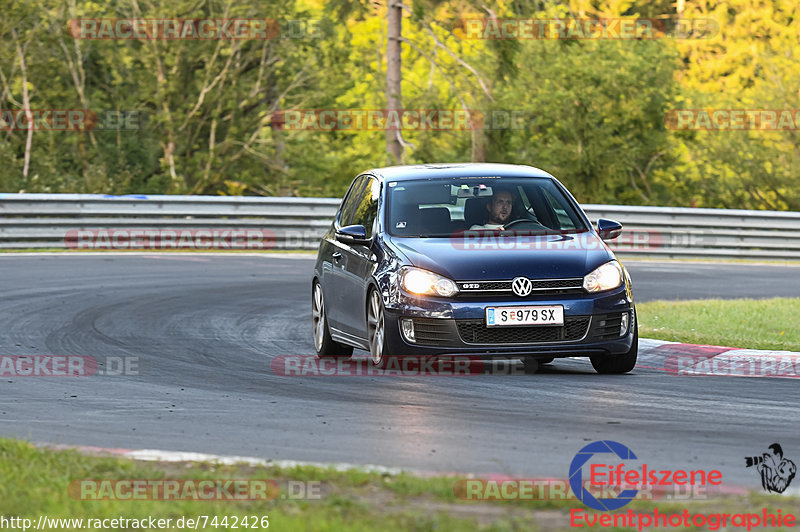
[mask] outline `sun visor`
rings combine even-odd
[[[455,194],[451,194],[451,185],[448,183],[427,183],[423,184],[417,183],[414,186],[401,188],[400,185],[394,188],[393,194],[404,203],[429,204],[445,204],[452,203]]]

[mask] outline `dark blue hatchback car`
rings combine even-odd
[[[333,222],[320,245],[312,282],[312,313],[315,348],[320,357],[350,357],[354,348],[367,349],[374,364],[382,366],[395,356],[473,355],[522,359],[528,370],[559,357],[587,356],[598,373],[626,373],[636,365],[638,340],[635,309],[629,274],[603,241],[618,237],[623,227],[615,221],[600,219],[595,230],[573,196],[550,174],[529,166],[472,163],[391,167],[371,170],[356,177],[344,198]]]

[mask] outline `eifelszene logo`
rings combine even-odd
[[[640,490],[649,490],[655,487],[677,489],[687,488],[704,490],[709,486],[719,486],[722,482],[722,473],[718,470],[661,470],[655,469],[643,462],[638,470],[627,467],[626,461],[638,459],[631,449],[615,441],[604,440],[590,443],[579,451],[570,464],[569,473],[570,488],[578,499],[590,508],[602,511],[619,510],[636,497]],[[601,455],[589,467],[589,486],[592,490],[587,489],[584,479],[583,467],[593,459],[597,455]],[[597,492],[597,488],[601,488],[600,493],[607,496],[596,497],[591,491]],[[609,455],[610,460],[603,460],[603,455]]]
[[[751,467],[755,466],[761,477],[761,481],[763,489],[768,492],[779,493],[783,493],[789,486],[796,473],[797,469],[796,464],[791,460],[784,458],[782,446],[778,443],[774,443],[768,447],[769,451],[764,453],[760,456],[749,457],[745,457],[746,467]]]
[[[628,448],[620,443],[612,441],[595,441],[582,448],[575,456],[570,465],[569,474],[570,486],[576,497],[589,507],[597,510],[606,511],[618,509],[624,507],[637,495],[638,491],[632,489],[621,491],[616,498],[597,498],[583,487],[583,473],[582,466],[596,454],[603,453],[611,453],[615,455],[621,460],[637,460],[636,455]],[[594,478],[595,464],[591,468],[591,476]]]

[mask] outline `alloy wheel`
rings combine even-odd
[[[317,352],[321,351],[323,346],[325,330],[325,310],[321,284],[315,284],[312,302],[312,318],[314,337],[314,341]]]
[[[370,351],[372,362],[377,365],[381,363],[383,356],[384,337],[385,331],[383,309],[379,294],[375,289],[371,292],[368,309],[368,327]]]

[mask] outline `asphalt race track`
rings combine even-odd
[[[399,466],[416,470],[566,477],[572,456],[588,442],[605,438],[622,442],[653,468],[721,469],[726,483],[759,488],[758,474],[744,468],[744,456],[761,455],[772,442],[782,443],[787,458],[800,460],[800,390],[795,379],[674,376],[655,369],[639,368],[627,376],[599,376],[585,360],[559,360],[534,375],[484,375],[461,377],[289,377],[276,375],[269,365],[277,355],[313,355],[310,327],[310,275],[313,263],[308,257],[229,255],[6,255],[0,256],[0,355],[88,355],[100,361],[101,369],[119,356],[136,363],[131,375],[79,377],[2,377],[0,384],[0,434],[42,442],[122,448],[180,450],[279,459]],[[743,264],[629,262],[638,300],[686,298],[800,296],[799,267]]]

